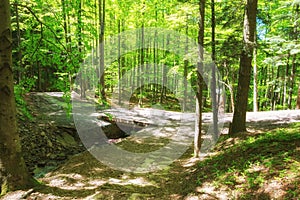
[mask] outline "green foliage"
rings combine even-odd
[[[24,95],[25,95],[27,91],[22,87],[20,85],[16,85],[14,88],[15,99],[16,101],[17,110],[19,111],[20,117],[22,120],[28,119],[32,120],[33,118],[29,110],[28,109],[26,102],[24,99]]]
[[[103,113],[110,119],[108,120],[112,121],[114,117],[112,114],[108,113]]]
[[[67,94],[72,88],[83,89],[78,85],[73,87],[74,81],[83,63],[88,67],[96,71],[99,67],[99,52],[95,52],[99,38],[99,8],[98,1],[90,1],[86,2],[65,0],[61,1],[35,1],[25,3],[17,1],[13,2],[12,11],[12,21],[14,44],[13,56],[16,82],[20,87],[30,88],[26,91],[61,91]],[[293,67],[300,64],[299,55],[300,47],[297,42],[299,25],[299,9],[297,10],[298,1],[287,0],[281,1],[259,1],[257,24],[257,53],[259,110],[294,108],[296,105],[295,101],[296,97],[299,67]],[[198,1],[175,1],[171,0],[161,1],[137,1],[127,0],[125,1],[107,1],[105,12],[105,39],[120,32],[143,27],[160,27],[174,30],[187,35],[197,41],[199,16]],[[224,0],[215,2],[216,26],[216,63],[221,74],[224,82],[234,87],[234,93],[237,85],[240,54],[243,45],[242,40],[242,28],[244,9],[244,2],[236,0],[232,1]],[[158,49],[154,52],[152,48],[144,51],[144,64],[150,63],[163,64],[171,67],[165,72],[169,77],[176,73],[182,75],[184,70],[184,60],[191,55],[179,58],[172,54]],[[109,97],[118,83],[118,59],[105,68],[105,91]],[[122,56],[121,67],[121,75],[141,64],[140,51],[134,51]],[[211,19],[210,4],[206,3],[205,31],[205,50],[209,53],[211,49]],[[188,67],[188,80],[195,86],[195,72],[194,67]],[[252,107],[253,96],[250,91],[249,100],[249,111]],[[154,49],[157,42],[155,38],[150,42]],[[210,100],[210,92],[205,92],[208,103]],[[230,99],[230,93],[226,90],[226,96]],[[100,99],[99,104],[105,104],[104,100]],[[90,64],[85,62],[84,60],[91,60]],[[96,95],[100,97],[99,92],[95,91]],[[87,80],[91,77],[82,77]],[[210,107],[203,108],[208,111]],[[109,51],[104,54],[109,56]],[[116,42],[115,48],[119,48]]]

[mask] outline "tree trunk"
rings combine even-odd
[[[290,55],[289,53],[287,60],[286,68],[285,72],[284,81],[283,101],[283,107],[286,108],[287,96],[288,79],[289,75],[289,65]]]
[[[251,74],[252,62],[254,43],[254,39],[256,27],[257,0],[247,0],[247,3],[245,11],[244,20],[244,29],[243,33],[244,47],[241,54],[240,61],[239,76],[237,92],[236,99],[236,105],[234,113],[233,120],[231,128],[231,134],[246,131],[246,115],[248,103],[248,97],[250,81]]]
[[[20,20],[18,4],[15,4],[16,15],[17,31],[17,42],[18,58],[18,66],[17,70],[18,76],[18,82],[16,83],[20,84],[22,80],[23,72],[22,57],[21,40],[21,35],[20,24]]]
[[[256,31],[255,33],[255,44],[253,56],[254,56],[253,61],[254,61],[253,66],[253,112],[258,112],[258,83],[257,85],[258,78],[257,61],[257,50],[256,43],[257,45],[256,40]]]
[[[99,23],[100,29],[99,40],[99,44],[100,52],[99,50],[100,55],[100,59],[99,74],[99,94],[102,102],[103,104],[106,100],[105,87],[105,80],[104,67],[105,69],[104,62],[104,40],[105,22],[105,0],[100,0],[98,1],[99,7]]]
[[[166,89],[167,77],[167,70],[166,65],[162,63],[161,66],[161,80],[160,97],[160,104],[163,104],[163,100],[166,98],[166,91],[167,87]],[[166,41],[166,44],[164,42],[165,38],[163,39],[163,45],[165,45],[164,44],[166,45],[167,46],[163,46],[164,47],[162,48],[167,48],[167,47],[169,43],[169,36],[167,36]],[[163,52],[163,56],[164,58],[168,56],[168,52]]]
[[[144,90],[145,86],[144,88],[144,66],[145,58],[144,45],[145,47],[144,42],[145,44],[144,37],[144,24],[142,24],[141,33],[141,41],[140,58],[140,64],[141,68],[140,69],[140,73],[138,74],[140,78],[140,88],[138,89],[140,89],[139,104],[138,102],[139,107],[143,107]]]
[[[199,0],[199,9],[200,17],[199,24],[198,41],[200,54],[199,57],[200,62],[198,63],[197,78],[197,82],[196,103],[196,116],[195,125],[194,146],[194,157],[199,159],[200,155],[201,145],[202,141],[201,139],[202,135],[201,130],[202,132],[202,99],[203,79],[201,74],[200,73],[202,69],[203,65],[203,55],[204,35],[204,28],[205,8],[205,0]]]
[[[17,130],[16,115],[16,110],[13,83],[12,58],[12,33],[10,17],[10,4],[9,0],[0,0],[0,98],[0,162],[0,194],[4,194],[10,190],[15,190],[20,188],[30,186],[30,177],[27,171],[24,160],[21,155],[21,147],[19,135]]]
[[[296,67],[296,55],[293,55],[292,64],[292,69],[290,79],[290,87],[289,91],[288,106],[289,109],[292,109],[293,94],[295,83]]]
[[[121,70],[122,72],[121,65],[121,35],[120,37],[121,29],[121,22],[122,21],[118,20],[118,80],[119,78],[118,83],[118,105],[121,105],[121,85],[122,87],[121,82]]]
[[[296,109],[300,109],[300,84],[299,82],[298,89],[297,100]]]
[[[157,53],[156,46],[157,40],[156,42],[157,31],[155,31],[155,34],[153,44],[153,61],[154,65],[153,70],[153,82],[154,84],[152,90],[152,98],[155,102],[156,104],[157,102],[156,103],[157,95],[157,90],[158,90],[157,86],[158,82],[157,84],[157,79],[158,79],[156,75],[157,73],[156,74],[157,68]],[[156,14],[157,16],[157,13]]]
[[[183,108],[182,109],[184,113],[186,111],[187,103],[187,81],[188,69],[188,65],[189,63],[187,59],[185,59],[184,62],[184,82],[183,80],[184,90],[183,104]],[[189,46],[188,41],[188,37],[186,37],[185,48],[185,53],[188,54]],[[186,20],[186,36],[188,36],[188,15],[187,13]]]
[[[211,12],[212,16],[211,20],[212,38],[211,37],[212,43],[212,62],[213,60],[212,69],[211,90],[212,103],[213,117],[213,127],[214,139],[216,140],[218,136],[218,109],[216,85],[216,65],[214,64],[216,59],[215,58],[216,53],[215,38],[215,25],[216,27],[215,20],[215,4],[214,0],[211,0]]]
[[[77,43],[78,49],[78,54],[80,62],[82,62],[82,51],[83,47],[82,43],[82,31],[83,33],[82,26],[83,26],[82,21],[82,2],[81,0],[77,0],[77,28],[76,26],[77,30],[76,29],[77,33],[78,45]],[[82,99],[86,98],[86,73],[84,67],[81,72],[80,81],[80,95]],[[71,76],[70,72],[69,71],[69,76]]]

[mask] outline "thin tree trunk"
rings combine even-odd
[[[218,136],[218,107],[216,89],[216,66],[214,63],[216,59],[215,58],[216,51],[215,46],[215,4],[214,0],[211,0],[211,11],[212,17],[211,21],[212,37],[212,62],[213,60],[212,66],[212,70],[211,89],[212,104],[213,116],[213,127],[214,139],[216,140]]]
[[[61,0],[63,16],[63,25],[65,38],[65,42],[68,47],[68,29],[67,20],[67,16],[66,5],[67,5],[65,1],[66,0]]]
[[[288,108],[291,109],[292,109],[292,100],[295,83],[295,77],[297,69],[296,68],[296,58],[297,54],[293,55],[292,64],[292,70],[290,82],[291,83],[289,93],[289,97]],[[293,33],[294,38],[292,38],[296,41],[298,41],[298,36],[299,16],[299,11],[300,6],[299,3],[296,3],[295,6],[295,13],[294,18],[295,24],[294,28]],[[299,93],[298,92],[297,99],[296,107],[298,107],[298,98]]]
[[[164,103],[163,102],[165,90],[166,76],[165,74],[166,70],[164,63],[161,63],[161,81],[160,96],[160,104]],[[165,45],[165,38],[163,38],[163,48],[162,46],[163,50],[164,48],[168,48],[164,46]],[[164,58],[168,55],[167,54],[166,52],[163,52],[163,56]],[[167,41],[168,39],[168,38],[166,39]]]
[[[289,65],[290,55],[289,53],[287,60],[285,75],[284,80],[284,84],[283,99],[283,107],[286,108],[287,98],[287,91],[288,85],[289,69]]]
[[[292,70],[290,78],[290,87],[289,91],[288,106],[289,109],[292,109],[293,94],[295,83],[296,66],[296,55],[294,55],[292,61]]]
[[[139,106],[142,107],[143,105],[144,82],[144,62],[145,58],[144,45],[145,47],[144,42],[145,42],[144,39],[144,24],[142,24],[141,35],[141,41],[140,58],[140,64],[141,66],[139,75],[140,77],[140,91],[139,102]]]
[[[300,109],[300,84],[299,82],[298,89],[297,100],[296,109]]]
[[[156,30],[155,33],[153,44],[153,61],[154,65],[153,70],[153,79],[152,96],[153,100],[154,98],[155,103],[158,103],[156,102],[157,94],[157,78],[156,74],[157,68],[157,57],[156,42],[157,44],[156,40],[157,32]],[[157,11],[156,14],[157,16]]]
[[[99,38],[100,56],[100,60],[99,65],[100,63],[99,70],[99,76],[100,74],[99,81],[99,94],[101,98],[102,103],[106,101],[105,87],[105,83],[104,64],[104,41],[105,23],[105,0],[100,0],[98,1],[99,7],[99,19],[100,33]]]
[[[255,44],[253,56],[253,112],[258,112],[258,85],[257,83],[258,79],[257,62],[257,49],[256,44],[257,46],[256,38],[257,38],[255,33]]]
[[[121,31],[121,23],[119,19],[118,22],[118,80],[119,78],[118,83],[118,105],[122,104],[121,103],[121,69],[122,71],[121,66],[121,39],[120,35]]]
[[[202,139],[201,140],[202,134],[202,99],[203,79],[201,74],[200,73],[202,69],[203,65],[203,55],[204,35],[204,30],[205,10],[205,0],[199,0],[199,15],[200,17],[199,24],[198,41],[200,54],[199,56],[199,60],[197,72],[197,82],[196,103],[196,116],[195,125],[194,146],[194,157],[199,159],[200,155],[200,154]]]
[[[37,90],[40,92],[42,92],[42,72],[41,65],[39,61],[37,61],[38,73],[38,78],[37,83],[38,81],[38,86]]]
[[[82,43],[82,8],[82,2],[81,0],[77,0],[77,9],[78,7],[77,16],[77,33],[78,44],[79,59],[81,63]],[[87,77],[86,78],[86,73],[84,68],[82,68],[80,74],[81,72],[80,81],[80,94],[81,98],[86,98],[86,95],[85,90],[86,90],[85,86],[85,82]]]
[[[184,61],[184,78],[183,82],[184,86],[184,90],[183,105],[183,112],[187,111],[186,110],[187,104],[187,78],[188,68],[187,70],[188,66],[188,61],[186,58]],[[185,49],[185,53],[188,54],[189,47],[188,40],[188,14],[186,17],[186,36]]]

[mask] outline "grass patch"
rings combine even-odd
[[[298,123],[285,128],[276,129],[276,130],[257,135],[240,140],[228,148],[222,149],[222,146],[228,146],[227,143],[232,143],[233,138],[225,137],[218,145],[219,153],[211,158],[199,163],[198,167],[197,180],[198,185],[200,186],[211,181],[216,188],[225,188],[229,191],[240,191],[234,198],[243,199],[259,198],[273,197],[277,191],[272,190],[272,187],[282,191],[280,198],[286,199],[300,197],[300,179],[299,175],[300,163],[300,131],[299,133],[300,124]]]
[[[136,153],[146,153],[158,150],[166,145],[170,142],[170,139],[161,137],[159,138],[150,137],[148,138],[137,138],[133,137],[135,138],[128,138],[117,144],[117,146],[118,146],[127,151],[133,152]]]

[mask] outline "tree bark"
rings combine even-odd
[[[23,72],[22,73],[23,68],[22,63],[22,57],[21,40],[21,35],[20,24],[20,20],[19,9],[18,4],[15,4],[16,15],[17,31],[16,29],[17,33],[17,42],[18,58],[18,65],[17,70],[18,78],[18,82],[16,83],[20,84],[22,80]]]
[[[121,68],[121,35],[120,37],[121,29],[121,22],[122,21],[118,20],[118,80],[119,78],[118,85],[118,105],[121,105],[121,85],[122,87],[121,82],[121,73],[122,69]]]
[[[184,78],[183,82],[184,88],[183,107],[182,109],[184,113],[186,111],[187,103],[187,81],[188,69],[188,65],[189,63],[187,59],[185,59],[184,62]],[[189,46],[188,41],[188,37],[186,37],[185,48],[185,53],[188,54]],[[186,16],[186,36],[188,36],[189,27],[188,26],[188,13]]]
[[[218,108],[216,88],[216,65],[214,64],[216,60],[215,57],[216,53],[215,36],[215,25],[216,27],[215,20],[215,4],[214,0],[211,0],[211,16],[212,14],[211,22],[212,38],[211,36],[212,46],[211,44],[212,50],[212,62],[213,60],[212,69],[211,90],[212,103],[213,117],[213,127],[214,139],[217,139],[218,135]]]
[[[297,100],[296,109],[300,109],[300,84],[299,82],[298,89]]]
[[[139,104],[138,102],[139,107],[143,107],[143,99],[144,94],[143,94],[145,90],[143,89],[145,88],[144,83],[144,69],[145,57],[144,44],[145,46],[144,31],[144,24],[142,24],[141,33],[141,42],[140,57],[140,64],[141,68],[140,69],[140,73],[138,74],[140,78],[140,88]]]
[[[21,147],[19,135],[17,130],[16,115],[16,110],[13,83],[12,58],[12,33],[10,17],[10,4],[9,0],[0,0],[0,98],[0,168],[0,194],[4,194],[8,191],[17,189],[29,186],[31,181],[21,154]]]
[[[254,43],[254,39],[256,27],[257,0],[247,0],[247,4],[245,9],[244,22],[244,26],[243,37],[244,47],[241,54],[240,61],[239,76],[237,92],[236,99],[236,105],[234,113],[233,120],[231,127],[231,134],[234,134],[240,132],[246,131],[246,115],[248,104],[248,97],[250,81],[252,64],[253,53]]]
[[[105,24],[105,0],[98,0],[99,8],[99,25],[100,29],[99,38],[99,46],[100,50],[99,51],[100,56],[99,64],[100,62],[99,71],[99,93],[102,103],[106,102],[105,83],[105,78],[104,67],[105,69],[104,62],[104,42]]]
[[[202,132],[201,134],[202,128],[202,99],[203,93],[202,95],[203,85],[203,79],[201,74],[200,73],[202,69],[203,63],[203,55],[204,35],[204,28],[205,8],[205,0],[199,0],[199,11],[200,15],[199,26],[198,38],[199,50],[200,51],[198,67],[197,74],[197,82],[196,103],[196,116],[195,125],[194,146],[194,157],[199,159],[200,155],[201,146],[202,140],[201,141]]]
[[[258,78],[257,61],[257,49],[256,44],[257,46],[256,37],[256,31],[255,34],[255,44],[253,56],[254,56],[253,71],[253,112],[258,112],[258,84],[257,81],[258,83]]]

